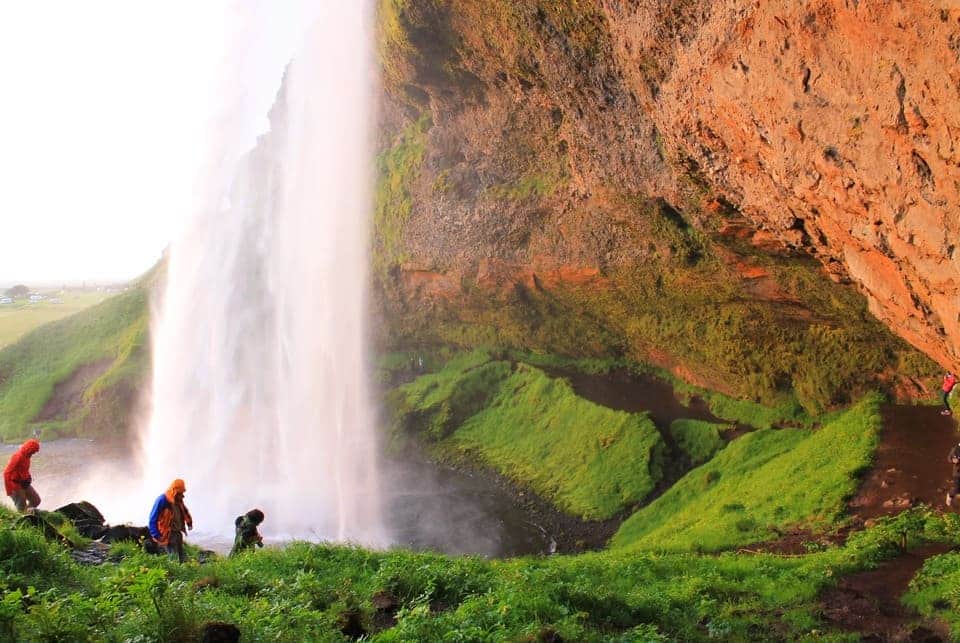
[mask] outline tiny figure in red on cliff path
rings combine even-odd
[[[952,410],[949,403],[949,397],[957,382],[957,378],[952,372],[947,372],[943,378],[942,391],[942,399],[944,407],[940,414],[947,416],[952,415]]]
[[[12,455],[4,471],[4,484],[7,495],[12,499],[17,510],[22,513],[31,512],[40,504],[41,498],[32,485],[32,477],[30,473],[31,456],[40,451],[40,443],[35,439],[29,439]]]

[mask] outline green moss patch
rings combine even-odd
[[[725,446],[725,439],[720,435],[722,431],[733,428],[729,425],[719,424],[704,421],[687,419],[680,419],[672,422],[669,428],[670,433],[680,449],[689,456],[692,465],[697,466],[709,460],[721,449]]]
[[[426,133],[432,125],[429,114],[424,114],[404,130],[391,148],[381,153],[377,158],[378,175],[375,199],[374,226],[376,249],[373,256],[381,273],[402,259],[402,230],[412,210],[411,184],[419,174],[426,148]]]
[[[625,521],[611,542],[613,547],[678,551],[715,551],[772,538],[776,535],[774,527],[798,524],[811,529],[829,529],[843,513],[846,499],[855,491],[859,474],[869,465],[881,425],[878,396],[870,395],[817,430],[763,430],[748,434],[732,442],[706,464],[690,472],[663,495]]]

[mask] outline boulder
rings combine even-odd
[[[97,539],[103,536],[106,531],[105,518],[94,505],[86,501],[76,502],[59,507],[56,511],[66,517],[75,527],[80,534],[86,538]]]
[[[124,542],[140,542],[145,539],[149,540],[150,536],[148,528],[128,525],[116,525],[106,528],[100,539],[103,543]]]

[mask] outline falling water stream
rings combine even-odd
[[[368,29],[364,2],[327,2],[305,45],[286,70],[282,89],[270,114],[270,130],[243,159],[169,250],[163,293],[154,316],[151,411],[142,436],[146,487],[160,494],[173,478],[184,478],[197,529],[216,533],[231,529],[234,517],[256,506],[266,512],[272,532],[290,536],[379,544],[385,541],[378,494],[376,444],[366,365],[365,319],[370,202],[372,101]]]

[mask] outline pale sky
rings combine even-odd
[[[265,116],[278,87],[282,72],[319,5],[329,0],[0,0],[0,283],[130,279],[152,267],[190,213],[199,166],[214,153],[211,142],[228,136],[249,146],[267,126]]]

